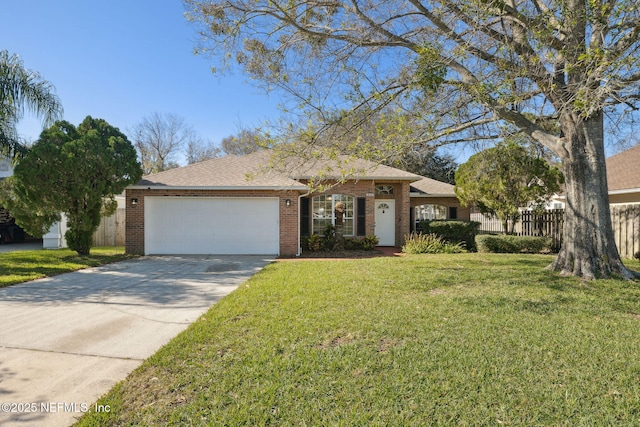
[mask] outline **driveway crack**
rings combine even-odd
[[[119,360],[143,361],[146,359],[142,358],[124,357],[104,355],[87,353],[74,352],[51,350],[47,350],[31,348],[14,346],[8,346],[2,345],[0,348],[4,349],[13,350],[31,351],[33,352],[46,353],[61,354],[75,356],[91,357],[96,358],[114,359]]]

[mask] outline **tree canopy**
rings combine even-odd
[[[135,124],[129,132],[132,136],[133,144],[137,151],[142,165],[144,175],[160,172],[180,166],[178,162],[178,155],[184,151],[195,158],[209,154],[198,149],[200,145],[200,141],[192,127],[187,124],[184,118],[172,113],[163,114],[156,112],[145,117]]]
[[[468,161],[460,166],[456,172],[455,193],[463,206],[477,206],[481,212],[497,217],[502,223],[504,234],[513,233],[515,225],[520,217],[519,209],[529,207],[541,209],[554,193],[559,193],[563,175],[556,167],[552,167],[543,159],[533,155],[515,141],[507,141],[470,157]]]
[[[25,68],[21,59],[16,55],[11,55],[7,50],[0,50],[0,149],[7,154],[24,154],[26,150],[19,141],[16,125],[23,117],[26,108],[42,118],[44,125],[49,125],[62,116],[62,107],[59,99],[55,94],[53,85],[42,78],[39,73]]]
[[[43,131],[39,139],[15,167],[13,175],[2,182],[1,202],[12,214],[18,224],[33,236],[42,236],[54,222],[60,220],[60,213],[66,214],[68,229],[65,235],[69,247],[81,254],[88,254],[92,243],[92,236],[99,225],[101,216],[112,214],[117,206],[114,196],[120,194],[127,186],[141,179],[142,171],[136,157],[135,149],[123,133],[103,120],[88,117],[77,127],[65,121],[55,122],[53,126]]]
[[[228,136],[222,139],[220,144],[221,152],[227,155],[236,155],[240,156],[271,147],[272,146],[272,142],[268,136],[263,133],[260,129],[245,129],[247,128],[238,130],[237,134]]]
[[[562,273],[592,278],[618,274],[629,279],[637,276],[623,265],[614,242],[607,196],[606,167],[604,161],[604,114],[617,119],[635,113],[640,85],[640,8],[635,0],[442,0],[427,3],[420,0],[373,2],[357,0],[205,0],[185,0],[188,18],[199,26],[201,40],[197,51],[215,56],[224,67],[235,63],[268,87],[280,87],[299,100],[298,108],[311,111],[342,109],[377,111],[393,104],[420,116],[423,144],[488,140],[521,131],[550,149],[561,161],[566,182],[567,207],[562,249],[551,267]],[[558,132],[548,130],[550,121],[558,122]]]

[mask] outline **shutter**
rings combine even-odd
[[[366,236],[366,198],[362,198],[357,198],[357,221],[356,225],[357,231],[357,236]]]
[[[301,236],[309,236],[310,222],[310,214],[309,203],[310,199],[305,197],[301,199],[300,208],[300,230]]]
[[[412,232],[416,232],[417,230],[415,219],[415,209],[414,207],[410,207],[410,231]]]
[[[457,207],[450,207],[449,210],[449,219],[457,219]]]

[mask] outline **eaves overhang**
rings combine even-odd
[[[143,190],[211,190],[228,191],[232,190],[247,191],[254,190],[261,191],[259,190],[284,191],[305,191],[309,189],[305,185],[293,186],[181,186],[159,185],[132,185],[126,188],[128,189]]]
[[[428,193],[430,194],[419,192],[411,192],[409,197],[413,197],[418,198],[416,197],[425,198],[434,198],[451,197],[455,198],[457,196],[453,193],[444,193],[440,194],[434,193]]]

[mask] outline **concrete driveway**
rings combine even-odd
[[[201,315],[215,302],[232,291],[271,261],[269,257],[251,256],[165,256],[142,258],[61,275],[0,289],[0,426],[69,426],[102,395]]]
[[[41,240],[36,242],[26,242],[16,243],[0,244],[0,253],[6,252],[10,252],[28,250],[38,250],[43,249],[43,244]]]

